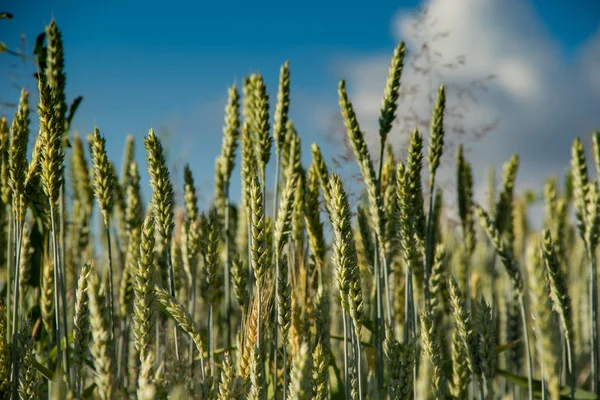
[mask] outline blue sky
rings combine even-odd
[[[422,3],[415,1],[316,1],[286,2],[276,1],[248,2],[235,0],[216,2],[105,1],[101,2],[4,0],[2,8],[16,15],[12,21],[0,21],[0,39],[13,49],[19,45],[20,33],[25,32],[29,45],[54,15],[63,33],[68,81],[68,98],[83,94],[84,100],[73,126],[81,133],[89,133],[95,122],[107,137],[109,156],[119,162],[125,133],[134,133],[138,139],[138,157],[143,157],[142,137],[152,125],[156,130],[167,128],[170,133],[169,149],[173,161],[189,160],[198,180],[203,183],[202,193],[209,196],[212,191],[211,177],[215,158],[220,150],[222,121],[227,87],[250,72],[263,73],[274,103],[279,68],[285,60],[290,60],[292,75],[292,95],[291,114],[303,139],[304,154],[307,161],[310,143],[315,140],[321,142],[326,130],[323,123],[324,114],[336,112],[337,83],[347,69],[344,63],[382,54],[389,58],[398,39],[393,18],[400,11],[410,11]],[[539,23],[541,31],[553,45],[562,63],[575,62],[580,49],[600,27],[600,3],[593,0],[578,0],[575,8],[569,0],[523,0],[533,19]],[[0,87],[7,88],[10,83],[25,84],[32,88],[32,79],[14,80],[12,73],[24,75],[11,56],[1,55],[0,60]],[[16,101],[17,89],[0,91],[0,101]]]

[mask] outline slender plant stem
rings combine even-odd
[[[276,221],[278,210],[278,202],[279,188],[280,168],[281,156],[279,151],[277,151],[275,170],[274,195],[273,193],[273,221]]]
[[[594,249],[591,249],[588,242],[588,252],[590,281],[590,312],[591,342],[591,360],[592,382],[592,391],[597,395],[595,396],[600,397],[600,384],[598,374],[599,361],[598,336],[598,302],[596,258]]]
[[[355,331],[356,339],[356,362],[358,385],[359,395],[359,399],[362,400],[363,396],[361,370],[362,370],[361,355],[361,348],[360,339],[357,333]]]
[[[257,345],[258,351],[261,351],[261,309],[262,303],[261,286],[261,282],[257,280],[256,285],[256,292],[258,297],[257,322]]]
[[[388,323],[391,325],[392,318],[391,311],[391,299],[389,285],[389,266],[386,253],[381,255],[383,267],[381,271],[383,275],[385,295],[386,301],[386,314]]]
[[[541,371],[541,379],[542,389],[541,387],[542,395],[542,400],[546,400],[548,399],[547,388],[547,384],[545,376],[544,368],[543,364],[540,365]]]
[[[170,293],[173,298],[176,298],[175,286],[174,277],[174,272],[172,260],[171,255],[171,250],[168,246],[166,250],[167,256],[167,260],[169,272],[170,284]],[[180,359],[179,355],[178,340],[178,331],[177,324],[174,324],[174,348],[177,362]]]
[[[114,295],[113,276],[112,253],[112,249],[110,229],[110,220],[107,220],[105,227],[107,243],[108,257],[108,263],[109,285],[109,300],[110,304],[109,309],[111,330],[113,341],[116,337],[115,331],[114,314]]]
[[[229,184],[226,185],[225,192],[225,243],[225,252],[224,275],[225,309],[227,328],[227,347],[231,347],[231,305],[230,282],[230,235],[229,233],[230,229]]]
[[[11,326],[11,292],[10,287],[12,268],[13,246],[13,240],[14,218],[10,208],[10,206],[8,210],[9,216],[8,230],[7,239],[6,260],[7,266],[7,282],[6,289],[7,294],[6,303],[6,315],[7,319],[6,324],[7,327],[6,332],[6,338],[7,342],[10,342]]]
[[[435,176],[433,176],[431,181],[429,199],[429,209],[427,218],[426,235],[425,257],[424,280],[424,289],[426,309],[428,312],[431,308],[431,298],[429,286],[429,278],[432,261],[433,239],[433,224],[432,220],[434,191],[435,187]]]
[[[192,265],[190,268],[192,273],[191,286],[190,290],[191,296],[190,312],[193,320],[195,320],[196,308],[196,265]],[[193,380],[194,372],[194,344],[192,340],[190,340],[189,343],[190,367],[190,375],[191,379],[190,381],[193,389],[194,378]],[[203,358],[202,354],[199,355]],[[204,374],[202,371],[202,375]]]
[[[207,345],[208,357],[211,371],[214,371],[214,355],[212,350],[213,348],[213,302],[211,299],[208,311],[208,336]]]
[[[12,371],[13,389],[13,398],[17,399],[18,380],[19,382],[19,364],[17,354],[17,340],[18,306],[20,298],[19,294],[20,284],[20,275],[18,266],[20,265],[20,255],[22,239],[21,229],[24,223],[18,223],[15,219],[14,223],[15,233],[15,249],[14,278],[14,296],[12,322],[12,340],[13,346],[11,346]],[[7,280],[7,286],[10,284]]]
[[[274,365],[272,374],[274,395],[274,400],[277,400],[277,379],[278,357],[278,301],[275,301],[274,307],[274,314],[273,347],[273,355]],[[279,295],[278,294],[279,288],[279,258],[276,254],[275,259],[275,296]],[[285,400],[285,394],[283,398]]]
[[[248,275],[249,273],[248,280],[248,291],[250,292],[253,286],[254,277],[253,273],[252,260],[252,238],[251,227],[252,229],[251,222],[251,209],[252,208],[248,207],[248,214],[249,216],[247,225],[248,239]]]
[[[205,368],[203,351],[200,351],[201,374],[201,375],[203,383],[203,388],[205,400],[209,400],[207,386]]]
[[[282,392],[283,390],[283,397],[281,397],[285,400],[287,395],[286,393],[287,389],[287,352],[286,347],[284,342],[283,345],[283,387]]]
[[[278,350],[278,303],[276,300],[273,309],[274,316],[273,345],[273,358],[274,362],[273,375],[273,382],[274,400],[277,400],[277,384]],[[277,149],[275,172],[275,177],[273,199],[273,217],[272,221],[276,221],[278,209],[278,202],[279,180],[281,156],[279,151]],[[279,288],[279,262],[278,251],[276,248],[274,252],[275,262],[275,295],[277,296]],[[285,383],[283,390],[284,390],[283,399],[285,400]]]
[[[66,205],[65,186],[64,183],[61,187],[60,195],[59,199],[60,203],[59,204],[60,208],[59,217],[60,243],[62,244],[60,247],[60,253],[61,265],[66,265],[66,244],[67,242],[66,235]],[[68,305],[65,302],[65,316],[68,309],[69,309]],[[65,275],[63,271],[63,281],[67,282],[64,277]],[[65,295],[67,287],[65,283]],[[67,267],[62,267],[63,270]]]
[[[383,389],[383,345],[382,347],[383,339],[382,311],[381,280],[379,262],[378,236],[375,233],[374,263],[374,274],[376,285],[376,312],[375,335],[377,354],[377,366],[376,370],[377,381],[379,389]]]
[[[411,324],[411,301],[410,282],[412,279],[412,274],[409,268],[406,265],[405,270],[405,319],[403,337],[404,335],[404,343],[407,344],[410,338]]]
[[[575,400],[575,377],[573,369],[571,348],[571,341],[569,336],[565,335],[566,348],[568,368],[569,376],[569,380],[571,400]]]
[[[522,296],[523,295],[519,295],[519,300],[521,315],[523,326],[523,332],[525,344],[527,355],[528,379],[528,388],[529,400],[533,400],[533,364],[529,340],[527,318],[524,300]]]
[[[55,212],[54,208],[51,204],[50,207],[52,236],[53,252],[53,259],[54,269],[53,273],[54,277],[54,294],[56,334],[56,343],[57,353],[56,359],[58,372],[62,374],[61,361],[61,356],[63,353],[61,349],[60,307],[59,296],[60,284],[59,277],[58,248],[56,227],[54,214]]]
[[[67,309],[65,277],[64,266],[63,261],[61,258],[60,245],[60,241],[57,244],[58,249],[57,253],[58,263],[59,269],[58,267],[59,278],[60,292],[62,304],[62,318],[64,337],[64,361],[66,376],[67,388],[70,389],[71,387],[71,371],[70,367],[69,346],[68,339],[67,316]]]
[[[348,337],[347,318],[347,314],[345,308],[343,308],[343,322],[344,344],[344,373],[345,395],[345,400],[349,400],[350,388],[349,384],[348,363]]]

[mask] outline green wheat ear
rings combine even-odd
[[[25,189],[26,176],[28,168],[27,153],[29,137],[29,117],[28,92],[23,89],[21,93],[21,97],[18,108],[12,123],[12,138],[8,152],[8,156],[10,175],[9,183],[12,193],[13,208],[17,221],[21,221],[25,216],[27,204],[26,187]]]
[[[439,166],[444,144],[444,115],[446,98],[443,84],[438,90],[437,99],[433,111],[429,139],[429,152],[428,157],[430,176],[430,180],[433,181],[436,172]]]
[[[405,47],[405,43],[401,42],[395,49],[392,59],[384,92],[379,121],[379,132],[381,140],[381,143],[385,143],[388,135],[391,129],[396,116],[397,105],[399,96],[400,80],[404,65]]]
[[[280,76],[278,93],[277,98],[277,103],[275,113],[274,136],[277,152],[279,153],[283,147],[287,131],[288,115],[290,100],[290,78],[289,61],[286,61],[280,70]]]
[[[164,151],[161,143],[155,134],[153,129],[150,129],[147,137],[145,138],[144,143],[147,153],[148,170],[150,177],[150,183],[153,191],[151,200],[157,225],[158,232],[165,242],[165,247],[170,248],[174,223],[174,195],[169,173],[164,155]]]
[[[439,327],[437,324],[437,319],[433,316],[431,312],[425,311],[420,315],[421,329],[421,337],[424,355],[430,364],[432,369],[432,383],[434,393],[437,399],[446,399],[447,379],[445,372],[443,354],[438,338],[437,330]]]
[[[370,206],[370,213],[377,236],[382,237],[383,227],[383,206],[380,192],[377,188],[377,178],[365,139],[358,123],[357,118],[352,105],[348,98],[345,81],[340,81],[338,90],[340,107],[348,135],[362,174],[363,178],[365,182]]]
[[[225,125],[223,129],[223,140],[220,161],[221,175],[222,173],[225,185],[228,185],[233,170],[235,165],[235,155],[238,145],[240,133],[239,104],[239,99],[240,99],[237,87],[235,84],[229,89],[228,101],[225,110]]]
[[[506,269],[515,290],[519,296],[523,296],[524,292],[523,278],[517,261],[509,244],[501,238],[500,233],[495,223],[491,219],[486,211],[475,203],[474,207],[484,231],[494,246]]]
[[[270,135],[269,110],[269,99],[263,79],[261,75],[255,75],[253,81],[254,96],[256,106],[253,117],[254,123],[252,127],[255,138],[255,153],[262,172],[264,170],[270,159],[273,139]]]
[[[40,176],[42,185],[44,192],[48,199],[50,208],[54,210],[56,209],[60,193],[60,189],[64,180],[64,167],[63,163],[64,157],[62,142],[60,122],[53,112],[55,105],[50,88],[43,78],[38,80],[39,96],[38,111],[40,126],[40,165],[41,163]]]
[[[104,219],[105,225],[108,224],[113,206],[113,197],[114,181],[113,170],[107,156],[106,149],[106,139],[100,133],[96,126],[91,139],[91,151],[94,168],[94,192]]]

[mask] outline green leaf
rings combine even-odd
[[[516,385],[526,389],[528,388],[528,377],[517,375],[504,370],[497,370],[497,375],[501,376]],[[576,388],[574,399],[577,400],[593,400],[597,399],[595,394],[586,390]],[[535,396],[541,398],[542,396],[542,385],[541,381],[533,379],[533,390]],[[567,386],[561,386],[561,399],[570,399],[570,388]]]
[[[334,340],[343,341],[344,339],[344,337],[339,335],[330,335],[330,338]],[[362,347],[366,347],[373,348],[374,346],[372,343],[368,342],[361,341],[361,345]]]
[[[75,114],[83,99],[82,95],[77,97],[75,98],[71,104],[67,118],[67,127],[70,127],[73,118]]]
[[[500,354],[514,347],[519,343],[521,339],[517,339],[512,342],[505,344],[496,346],[494,349],[496,353],[496,354]]]
[[[82,394],[82,398],[85,399],[92,399],[93,397],[94,391],[96,387],[96,385],[97,384],[93,383],[85,389]]]
[[[49,359],[55,358],[57,354],[57,347],[53,346],[51,350],[49,352],[46,359],[42,361],[46,364]],[[73,338],[73,332],[72,332],[68,335],[67,339],[69,344],[72,344]],[[64,336],[61,340],[61,350],[64,350],[65,343],[65,339]]]
[[[53,373],[47,368],[41,364],[36,360],[34,360],[33,363],[34,368],[45,378],[49,381],[53,381]]]
[[[39,56],[44,46],[44,43],[46,35],[45,32],[43,32],[37,35],[35,42],[33,52],[34,55]]]
[[[335,360],[335,356],[331,350],[329,357],[330,363],[330,372],[329,370],[330,382],[331,400],[341,400],[345,399],[345,389],[344,382],[341,376],[341,371],[337,366]],[[331,378],[332,376],[336,378],[335,381]],[[333,369],[333,375],[331,372]]]

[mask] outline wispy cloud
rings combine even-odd
[[[430,53],[444,55],[439,64],[464,56],[464,64],[455,69],[440,68],[442,74],[429,78],[418,73],[410,66],[415,60],[413,51],[407,58],[402,80],[405,89],[419,87],[418,92],[406,97],[399,110],[399,120],[404,120],[410,116],[410,108],[425,116],[430,112],[430,100],[426,97],[442,83],[448,86],[448,106],[456,105],[459,100],[456,88],[468,86],[493,74],[495,78],[487,83],[487,91],[477,91],[477,102],[469,101],[462,120],[450,119],[448,127],[460,123],[467,132],[497,120],[494,130],[481,139],[475,140],[473,136],[454,137],[454,141],[463,141],[471,150],[468,156],[474,167],[478,196],[482,196],[485,167],[491,164],[499,166],[517,151],[521,157],[521,166],[518,178],[518,186],[541,190],[543,179],[550,174],[562,174],[568,165],[570,154],[570,146],[575,136],[581,136],[588,144],[594,127],[600,127],[600,42],[600,29],[592,36],[571,60],[562,59],[559,45],[542,27],[533,9],[525,2],[514,0],[491,0],[474,2],[469,0],[430,0],[426,5],[435,24],[429,32],[430,36],[442,31],[448,35],[431,43]],[[368,132],[372,145],[377,143],[377,120],[391,53],[379,54],[338,60],[339,72],[347,78],[350,94],[362,126]],[[401,10],[392,20],[394,39],[406,41],[408,49],[414,49],[421,44],[415,38],[414,15]],[[407,124],[400,124],[389,137],[397,147],[402,145],[409,132]],[[454,155],[448,152],[445,158],[451,167],[440,172],[451,181],[455,174],[452,163]]]

